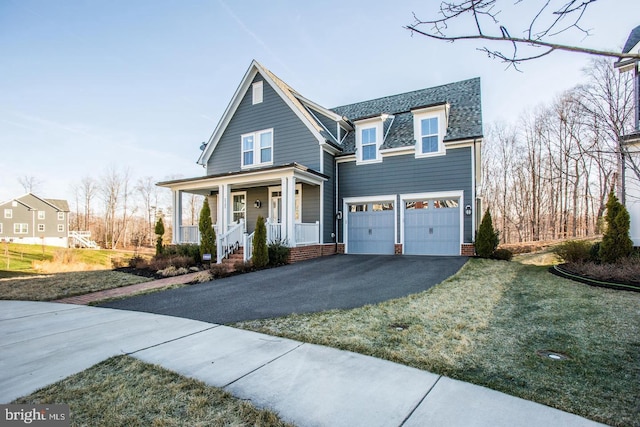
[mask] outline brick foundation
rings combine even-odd
[[[343,243],[338,243],[337,246],[337,253],[340,254],[344,254],[345,252],[345,244]]]
[[[403,245],[401,244],[396,243],[395,245],[394,243],[394,253],[395,255],[399,255],[403,254]]]
[[[315,258],[330,255],[336,254],[336,244],[319,244],[315,245],[301,246],[290,248],[290,251],[288,261],[289,263],[293,263]]]
[[[475,245],[472,243],[463,243],[461,246],[461,255],[464,256],[475,256]]]

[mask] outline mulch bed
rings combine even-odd
[[[586,275],[567,263],[549,267],[549,272],[555,275],[582,283],[593,286],[604,287],[614,289],[640,292],[640,280],[617,280],[609,278],[595,277],[591,275]]]
[[[153,279],[161,279],[165,278],[165,277],[149,269],[140,269],[132,267],[121,267],[113,270],[117,271],[130,274]]]

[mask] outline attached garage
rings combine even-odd
[[[347,203],[347,223],[346,232],[347,252],[353,254],[394,254],[395,246],[395,228],[396,220],[395,201],[362,201]]]
[[[462,241],[461,216],[461,196],[448,194],[439,197],[417,197],[405,196],[401,197],[403,213],[403,246],[405,254],[416,255],[459,255]]]

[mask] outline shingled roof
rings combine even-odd
[[[332,111],[353,121],[386,113],[394,116],[384,143],[380,149],[403,147],[415,145],[413,125],[413,117],[411,110],[448,103],[450,107],[448,129],[443,141],[452,141],[479,137],[483,136],[482,123],[480,78],[471,79],[439,86],[332,108]],[[355,153],[355,137],[354,132],[350,132],[343,143],[343,153]]]
[[[640,26],[636,26],[631,32],[624,46],[622,53],[629,53],[634,46],[639,42],[640,42]]]

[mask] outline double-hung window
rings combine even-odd
[[[273,163],[273,129],[268,129],[242,135],[241,139],[242,149],[242,168],[269,165]]]
[[[40,220],[44,220],[45,218],[45,211],[38,211],[38,219]]]
[[[12,209],[4,209],[4,218],[11,219],[12,217]]]
[[[431,117],[429,118],[425,118],[420,120],[420,127],[421,131],[420,140],[420,149],[422,154],[430,153],[434,153],[439,151],[438,145],[438,117]]]
[[[444,104],[412,111],[414,122],[415,150],[416,157],[425,157],[443,155],[445,154],[445,148],[443,140],[447,128],[448,104]]]
[[[28,224],[26,223],[14,223],[14,234],[27,234],[28,232]]]
[[[377,136],[376,127],[362,129],[361,133],[362,161],[369,161],[377,159]]]

